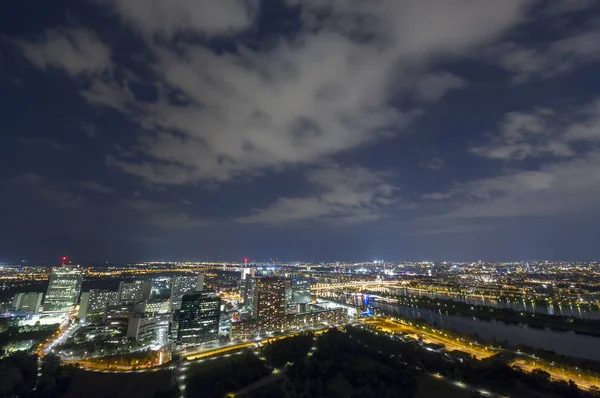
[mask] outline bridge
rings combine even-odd
[[[312,285],[311,288],[312,291],[317,291],[337,289],[360,289],[379,288],[389,286],[398,285],[401,283],[398,281],[350,281],[352,282],[324,283],[317,283]]]

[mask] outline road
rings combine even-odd
[[[382,332],[407,333],[415,339],[422,338],[424,343],[445,344],[446,350],[451,351],[456,350],[469,353],[479,359],[483,359],[495,355],[497,351],[486,346],[476,344],[472,342],[464,341],[455,338],[449,337],[445,331],[431,327],[419,327],[415,325],[411,325],[409,322],[396,320],[390,317],[376,317],[366,319],[364,323],[378,327]]]
[[[44,356],[50,350],[55,346],[63,342],[73,333],[78,329],[78,325],[71,323],[73,319],[77,316],[77,312],[72,312],[67,315],[64,321],[60,324],[59,329],[50,339],[46,340],[46,342],[39,346],[35,353],[40,358]]]
[[[516,353],[512,351],[488,347],[471,342],[450,337],[444,330],[434,328],[429,326],[421,327],[412,324],[408,321],[401,321],[397,320],[392,317],[374,317],[364,320],[365,324],[372,325],[379,328],[382,332],[407,333],[415,338],[421,337],[425,343],[432,342],[438,344],[444,344],[448,351],[456,350],[466,352],[474,356],[479,359],[487,358],[501,352],[506,352],[512,354]],[[533,357],[523,353],[517,353],[528,357],[512,361],[509,365],[517,365],[526,371],[530,372],[536,368],[545,370],[549,373],[553,379],[567,381],[572,380],[582,389],[600,388],[600,383],[598,379],[589,377],[583,374],[579,374],[572,371],[565,371],[557,366],[548,366]]]
[[[583,374],[579,374],[568,370],[558,369],[558,367],[548,366],[532,359],[516,359],[509,364],[518,366],[525,371],[530,372],[536,369],[542,369],[550,373],[552,379],[568,382],[569,380],[573,380],[580,388],[589,390],[593,388],[600,388],[600,383],[598,379],[587,377]]]

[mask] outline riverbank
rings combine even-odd
[[[532,312],[521,311],[517,311],[507,308],[499,308],[477,305],[472,305],[448,299],[434,299],[427,297],[390,296],[385,299],[390,300],[400,305],[415,306],[432,311],[440,311],[447,315],[459,315],[470,316],[487,321],[500,321],[509,324],[523,324],[533,328],[543,329],[547,328],[553,330],[567,332],[572,331],[576,333],[583,334],[596,337],[600,337],[600,321],[556,315],[549,315]]]

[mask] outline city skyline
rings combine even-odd
[[[64,0],[37,3],[34,18],[28,5],[13,1],[0,16],[2,63],[0,71],[0,102],[5,116],[0,126],[0,219],[0,262],[50,261],[63,253],[86,262],[242,260],[274,258],[318,262],[386,259],[419,261],[468,260],[507,261],[511,259],[592,260],[600,258],[596,235],[600,214],[600,88],[599,77],[600,5],[593,1],[558,3],[546,0],[472,1],[330,1],[175,1],[173,6],[136,0],[75,2]]]

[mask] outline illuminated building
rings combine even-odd
[[[145,313],[150,314],[160,314],[169,313],[171,308],[171,304],[170,300],[158,300],[154,299],[152,300],[148,300],[145,305]]]
[[[127,327],[127,336],[132,338],[139,342],[146,344],[151,344],[157,346],[163,346],[167,341],[167,336],[170,319],[170,314],[166,313],[167,314],[143,315],[137,315],[130,318],[129,319]]]
[[[202,291],[185,294],[182,298],[181,308],[177,312],[178,325],[177,334],[177,346],[182,347],[212,343],[217,341],[219,328],[220,316],[220,307],[221,299],[212,291]]]
[[[279,323],[279,331],[301,330],[307,330],[329,326],[342,325],[348,322],[347,313],[344,308],[335,308],[333,309],[319,309],[308,312],[296,314],[289,314],[280,318]],[[258,321],[254,320],[252,321],[235,322],[231,324],[230,335],[232,341],[237,341],[251,339],[265,332]]]
[[[129,303],[123,304],[123,303],[112,305],[107,305],[103,318],[103,323],[110,328],[124,335],[128,328],[129,319],[135,315],[144,313],[145,305],[144,301],[138,303]]]
[[[251,269],[248,267],[243,267],[241,271],[241,275],[240,279],[242,283],[247,277],[249,277],[251,274]]]
[[[136,302],[146,300],[150,297],[152,286],[152,281],[148,280],[136,280],[131,282],[126,282],[122,281],[119,286],[119,291],[118,302],[121,303]]]
[[[264,277],[256,280],[256,284],[254,288],[254,316],[259,325],[260,331],[272,331],[279,330],[281,325],[281,320],[285,313],[285,280],[277,277]]]
[[[204,275],[202,274],[190,276],[191,275],[179,276],[174,276],[172,281],[171,288],[171,309],[177,309],[181,308],[182,297],[187,293],[203,290],[204,280]]]
[[[310,280],[302,278],[292,279],[292,301],[297,304],[309,304],[311,301],[310,284]]]
[[[103,315],[107,305],[113,305],[117,303],[118,292],[96,289],[91,289],[87,292],[83,292],[81,295],[80,306],[78,316],[82,321],[86,321],[88,316],[97,315]]]
[[[28,313],[37,313],[41,304],[43,296],[43,293],[35,292],[29,292],[27,293],[17,293],[14,297],[12,307],[16,310]]]
[[[51,274],[47,291],[44,302],[43,308],[44,312],[65,312],[70,311],[77,302],[81,288],[83,273],[80,269],[72,267],[58,267],[53,269]]]
[[[254,288],[256,280],[255,277],[247,276],[243,283],[241,287],[241,292],[240,294],[245,307],[253,311],[254,305]]]

